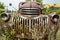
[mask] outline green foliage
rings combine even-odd
[[[20,25],[18,25],[14,23],[10,22],[6,25],[4,21],[2,20],[0,20],[0,26],[4,29],[2,30],[1,28],[0,31],[0,40],[15,40],[17,39],[13,37],[16,37],[16,33],[18,31],[14,28],[17,27],[19,32],[22,30],[22,24]],[[13,13],[12,16],[13,18],[14,16],[17,23],[20,22],[19,17],[18,19],[15,12],[15,16]],[[13,26],[13,25],[17,25],[18,26]],[[1,25],[2,25],[3,26],[1,26]],[[3,38],[3,36],[4,36],[4,37]]]
[[[32,0],[26,0],[27,2]]]
[[[56,12],[58,15],[60,11],[60,9],[57,9],[56,11],[55,7],[50,7],[48,8],[44,8],[43,10],[43,14],[50,14],[52,12]]]
[[[60,14],[60,9],[59,9],[55,11],[59,16]]]
[[[5,9],[4,5],[0,2],[0,14],[4,12],[5,10],[3,9]]]
[[[3,4],[0,2],[0,8],[3,9],[5,8]]]
[[[43,14],[47,15],[48,14],[52,12],[52,8],[44,8],[43,10]]]
[[[41,0],[37,0],[35,1],[41,3],[43,1]]]
[[[41,0],[37,0],[35,1],[41,3],[43,1]],[[27,1],[27,2],[32,0],[25,0]],[[33,0],[34,1],[36,0]]]

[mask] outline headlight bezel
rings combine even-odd
[[[8,22],[11,16],[5,13],[0,15],[2,20],[5,22]],[[4,19],[5,18],[7,19]]]

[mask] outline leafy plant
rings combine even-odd
[[[3,5],[0,1],[0,14],[4,12],[5,10],[4,3]]]

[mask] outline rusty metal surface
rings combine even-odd
[[[18,24],[14,26],[16,27],[18,25],[22,25],[23,29],[21,30],[21,34],[20,34],[21,36],[23,32],[24,38],[31,39],[39,38],[37,39],[42,38],[43,38],[46,31],[47,31],[48,27],[48,16],[37,16],[39,17],[29,18],[25,18],[25,19],[21,17],[18,17],[18,20],[19,18],[21,22],[19,23],[20,22],[16,22],[16,21],[15,19],[15,23],[18,23]],[[23,38],[22,35],[21,38]]]

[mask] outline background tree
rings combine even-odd
[[[26,0],[27,2],[32,0]]]
[[[37,0],[35,1],[41,3],[43,1],[41,0]]]
[[[56,11],[52,9],[54,9],[54,7],[50,7],[48,8],[43,8],[43,12],[42,10],[43,14],[45,14],[46,15],[51,13],[52,12]]]
[[[4,12],[5,10],[5,9],[4,5],[0,2],[0,14]]]
[[[41,3],[43,1],[41,0],[25,0],[28,1],[35,1]]]

